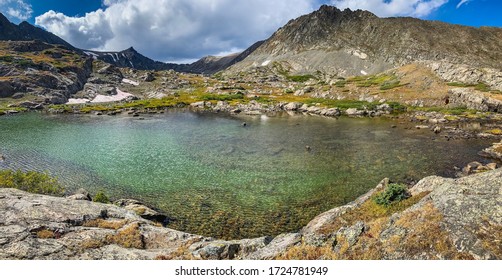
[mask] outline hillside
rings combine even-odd
[[[318,71],[335,76],[346,77],[371,74],[375,74],[411,63],[420,62],[425,64],[444,80],[470,83],[483,82],[500,89],[500,79],[498,73],[502,67],[502,28],[476,28],[411,18],[380,18],[369,12],[359,10],[355,11],[347,10],[342,11],[330,6],[322,6],[319,10],[291,21],[276,32],[254,52],[241,62],[230,68],[229,72],[238,72],[254,68],[280,64],[283,70],[292,73],[314,73]],[[474,77],[465,77],[469,71],[486,72],[485,75],[475,73]]]

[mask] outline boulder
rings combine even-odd
[[[490,97],[481,92],[478,92],[470,88],[456,88],[448,91],[448,95],[449,105],[453,107],[466,107],[474,110],[488,112],[486,111],[495,112],[502,112],[502,101]]]
[[[89,192],[86,190],[82,188],[79,189],[71,195],[67,197],[68,199],[75,200],[79,200],[92,201],[92,198]]]
[[[9,81],[0,81],[0,98],[4,98],[13,96],[15,92],[15,90],[11,85]]]
[[[289,111],[296,111],[303,106],[303,103],[297,102],[292,102],[290,103],[289,103],[284,106],[284,110]]]
[[[170,218],[165,215],[158,212],[146,206],[142,203],[136,200],[130,199],[121,199],[114,202],[114,204],[125,209],[132,211],[143,218],[149,220],[162,223],[163,224],[168,224],[170,219]]]
[[[148,72],[143,78],[144,81],[147,82],[151,82],[155,80],[156,79],[154,73],[150,72]]]
[[[363,110],[359,110],[355,108],[350,108],[345,111],[345,113],[349,116],[361,116],[365,114],[365,111]]]

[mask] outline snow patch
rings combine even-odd
[[[113,54],[109,53],[107,55],[111,56],[114,62],[117,62],[117,60]]]
[[[89,56],[91,56],[95,59],[99,58],[97,57],[99,56],[95,53],[87,51],[84,51],[85,54]]]
[[[82,99],[74,98],[70,98],[66,104],[72,105],[70,104],[83,104],[88,103],[91,101],[88,99]]]
[[[124,100],[131,96],[133,96],[132,94],[125,92],[124,92],[117,88],[117,94],[112,96],[98,95],[90,102],[93,103],[98,103],[115,102]]]
[[[122,82],[125,83],[130,84],[135,86],[139,86],[140,84],[138,82],[127,79],[123,79]]]
[[[270,64],[271,60],[267,60],[265,61],[260,65],[262,66],[266,66]]]

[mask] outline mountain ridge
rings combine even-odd
[[[293,72],[314,72],[318,70],[346,77],[365,73],[374,74],[414,62],[431,60],[462,64],[474,67],[502,69],[502,29],[485,27],[477,28],[450,24],[438,21],[426,21],[414,18],[380,18],[369,12],[360,10],[352,11],[348,9],[341,11],[335,7],[323,5],[319,10],[292,20],[280,28],[255,51],[239,64],[230,68],[236,72],[276,61],[283,63]]]

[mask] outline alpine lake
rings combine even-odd
[[[395,120],[384,118],[329,118],[281,113],[273,116],[236,116],[180,110],[169,110],[165,114],[149,115],[142,119],[125,116],[53,115],[38,113],[26,113],[14,116],[3,116],[0,120],[0,152],[6,159],[0,163],[0,169],[36,170],[56,176],[68,193],[82,187],[92,193],[103,191],[112,199],[129,198],[138,200],[170,217],[168,227],[187,232],[226,239],[249,238],[297,231],[321,212],[349,202],[373,188],[385,177],[397,182],[415,181],[430,175],[452,176],[454,166],[462,167],[473,160],[484,161],[476,153],[490,145],[492,141],[478,139],[450,141],[427,130],[406,129]]]

